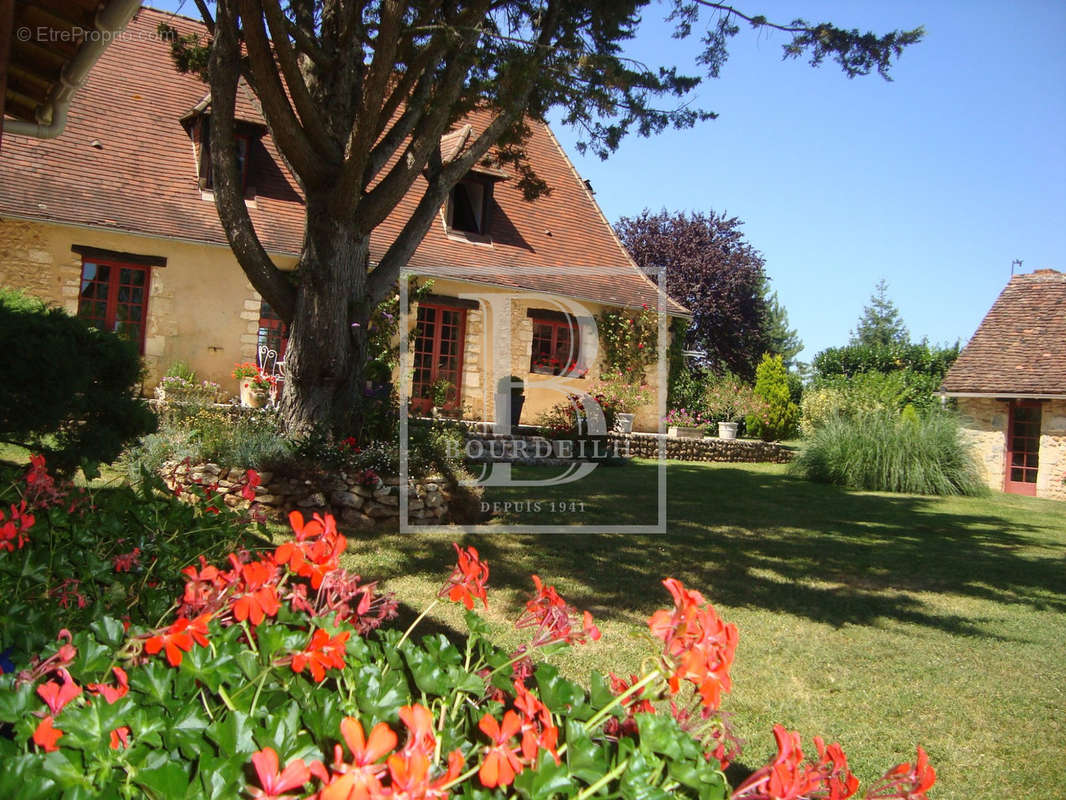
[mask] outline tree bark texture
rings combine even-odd
[[[358,232],[353,220],[336,218],[329,214],[329,197],[308,197],[306,232],[297,272],[296,310],[292,319],[286,356],[286,376],[281,401],[281,415],[287,431],[299,437],[323,426],[336,435],[358,434],[363,397],[369,311],[365,287],[369,255],[369,236]]]

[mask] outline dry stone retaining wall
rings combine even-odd
[[[453,499],[453,494],[442,477],[436,476],[409,480],[407,487],[401,487],[399,478],[379,479],[374,486],[365,486],[343,473],[304,478],[279,476],[264,471],[259,473],[261,482],[255,489],[255,503],[269,515],[284,518],[291,510],[298,510],[308,516],[313,513],[333,514],[339,524],[359,528],[370,528],[384,522],[398,521],[401,492],[406,491],[408,498],[408,516],[411,524],[437,524],[449,521],[449,504]],[[191,465],[169,462],[163,469],[164,479],[170,489],[193,484],[216,485],[224,503],[230,507],[248,507],[251,503],[242,497],[241,491],[245,484],[245,470],[208,463]]]
[[[658,459],[660,439],[666,443],[666,458],[670,460],[751,463],[761,462],[778,463],[787,463],[792,460],[793,452],[779,443],[745,439],[728,440],[710,437],[699,439],[684,439],[652,434],[633,433],[618,436],[621,448],[628,446],[630,455]]]

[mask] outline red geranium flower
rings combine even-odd
[[[564,641],[571,644],[583,644],[589,639],[598,640],[601,634],[593,622],[591,614],[586,611],[581,614],[564,600],[551,585],[545,586],[536,574],[531,576],[537,591],[533,598],[526,603],[526,609],[514,625],[519,629],[533,627],[537,628],[531,645],[535,647],[558,641]]]
[[[261,479],[257,471],[253,469],[248,469],[245,476],[246,480],[244,485],[241,490],[241,494],[246,500],[251,501],[255,499],[255,490],[261,483]]]
[[[129,739],[131,731],[128,726],[123,726],[113,729],[110,733],[110,748],[117,750],[121,748],[127,748],[129,745]]]
[[[112,670],[116,678],[117,683],[117,687],[112,687],[102,684],[91,684],[87,687],[91,693],[102,695],[108,704],[112,704],[126,695],[129,690],[128,677],[126,672],[120,667],[113,667]]]
[[[487,598],[485,588],[489,574],[489,566],[479,559],[478,551],[472,545],[465,550],[453,542],[457,555],[457,565],[438,594],[439,598],[447,595],[450,600],[461,603],[469,610],[473,609],[475,597],[479,598],[487,609]]]
[[[880,783],[870,789],[866,796],[868,800],[927,800],[926,792],[935,784],[936,776],[935,771],[928,761],[927,755],[921,746],[917,746],[917,760],[913,766],[909,763],[899,764],[885,773]]]
[[[325,671],[330,668],[343,669],[345,665],[344,657],[345,645],[351,632],[345,631],[331,637],[325,629],[317,628],[313,633],[307,647],[303,650],[292,655],[291,666],[294,672],[301,673],[306,666],[310,669],[313,679],[317,682],[322,682],[325,678]]]
[[[37,687],[36,691],[48,707],[53,715],[58,713],[72,700],[82,694],[82,688],[76,684],[66,669],[59,669],[58,674],[63,680],[62,686],[54,681],[49,681]]]
[[[148,638],[145,643],[145,651],[152,656],[165,648],[166,657],[171,666],[177,667],[182,663],[183,653],[191,651],[194,641],[203,647],[209,646],[207,624],[211,614],[205,613],[191,621],[184,617],[180,618],[164,632]]]
[[[275,617],[280,607],[280,602],[277,596],[275,586],[270,583],[275,578],[277,570],[273,564],[265,561],[260,561],[241,564],[231,555],[236,572],[240,575],[241,581],[236,591],[232,607],[234,618],[239,622],[249,619],[254,626],[258,626],[266,616]]]

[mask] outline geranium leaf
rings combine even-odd
[[[608,771],[608,756],[601,746],[594,742],[584,730],[580,723],[574,720],[566,719],[566,740],[568,747],[566,754],[566,762],[572,775],[590,784],[602,777]]]
[[[33,685],[28,683],[20,686],[16,689],[10,688],[10,681],[5,681],[6,685],[0,685],[0,720],[9,723],[13,723],[22,718],[36,697]]]

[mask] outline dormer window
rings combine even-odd
[[[449,230],[482,236],[487,235],[490,218],[489,211],[491,203],[493,182],[472,176],[463,179],[452,189],[446,211],[446,221]]]
[[[195,130],[195,136],[197,141],[198,159],[198,176],[201,189],[208,190],[213,189],[210,146],[210,115],[201,115]],[[240,176],[240,186],[243,193],[246,187],[252,136],[239,130],[236,134],[238,167]]]

